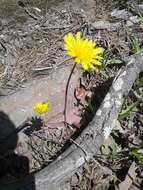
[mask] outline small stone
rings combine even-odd
[[[132,13],[131,13],[124,9],[121,10],[115,9],[111,14],[112,17],[117,17],[115,18],[127,20],[129,17],[133,16]]]
[[[134,23],[129,20],[128,19],[126,23],[128,27],[130,27],[134,25]]]
[[[108,101],[106,101],[103,106],[105,108],[110,108],[111,107],[111,103]]]
[[[100,109],[96,112],[96,116],[101,116],[102,112]]]
[[[140,149],[136,152],[143,154],[143,149]]]
[[[71,181],[72,184],[77,185],[79,183],[79,179],[78,179],[77,175],[73,175],[75,176],[72,176]]]
[[[105,127],[103,131],[104,137],[106,141],[110,135],[110,134],[112,130],[111,126],[107,126],[109,127]]]
[[[120,75],[121,77],[126,75],[127,72],[125,71]]]
[[[118,78],[115,84],[113,84],[113,87],[115,91],[118,91],[122,89],[123,83],[124,83],[122,78]]]
[[[118,100],[116,100],[115,103],[117,107],[120,107],[122,104],[122,102]]]
[[[140,18],[139,20],[138,16],[132,16],[129,18],[129,22],[130,21],[134,24],[136,24],[140,22]]]
[[[94,27],[94,28],[99,29],[108,29],[112,26],[111,25],[109,21],[98,21],[92,24]]]
[[[8,35],[6,34],[1,34],[0,36],[0,40],[1,39],[6,42],[8,41]]]
[[[110,31],[114,31],[118,28],[120,27],[121,23],[117,22],[119,23],[111,23],[108,21],[98,21],[92,24],[94,28],[100,30],[104,30],[105,29]]]
[[[142,14],[143,12],[143,4],[139,4],[138,7],[139,10]]]

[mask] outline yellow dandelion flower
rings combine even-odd
[[[75,58],[75,62],[79,64],[82,64],[82,66],[84,70],[88,70],[90,68],[94,70],[96,65],[100,65],[102,64],[101,61],[102,57],[99,55],[103,53],[103,48],[97,47],[96,48],[96,43],[92,40],[81,38],[81,34],[79,31],[74,37],[72,33],[70,33],[64,36],[64,42],[65,42],[64,46],[68,53],[68,55]]]
[[[32,107],[35,113],[36,112],[41,114],[44,113],[48,110],[49,110],[49,103],[47,102],[39,102]]]

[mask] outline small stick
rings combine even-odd
[[[88,156],[88,152],[87,154],[86,150],[84,150],[83,146],[82,148],[80,144],[75,141],[71,138],[70,137],[70,141],[76,145],[76,146],[82,150],[86,157]],[[85,159],[86,159],[86,158],[85,157]]]

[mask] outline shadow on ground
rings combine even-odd
[[[14,190],[19,189],[19,185],[20,185],[20,189],[28,189],[23,187],[22,188],[22,183],[19,183],[23,178],[29,174],[29,161],[27,157],[20,155],[16,154],[14,151],[17,145],[18,140],[18,136],[16,132],[16,128],[12,121],[10,120],[9,116],[5,113],[1,111],[0,112],[0,189],[2,190],[7,189]],[[29,190],[35,190],[34,179],[32,176],[27,178],[30,180]]]

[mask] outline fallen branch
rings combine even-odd
[[[77,170],[80,167],[85,163],[85,161],[90,159],[96,154],[106,138],[109,136],[111,131],[114,127],[118,118],[118,114],[120,110],[123,103],[124,99],[128,94],[133,84],[139,75],[139,73],[143,71],[143,50],[133,57],[132,57],[127,65],[121,69],[114,80],[112,85],[110,89],[93,119],[80,135],[75,141],[79,145],[77,147],[75,143],[72,145],[64,152],[52,163],[48,166],[39,172],[34,175],[27,178],[22,182],[14,185],[13,189],[11,184],[10,188],[6,187],[4,188],[0,186],[1,190],[7,189],[5,190],[29,190],[27,189],[34,190],[54,190],[55,186],[61,187],[63,182],[73,175]],[[82,150],[86,151],[86,155]]]

